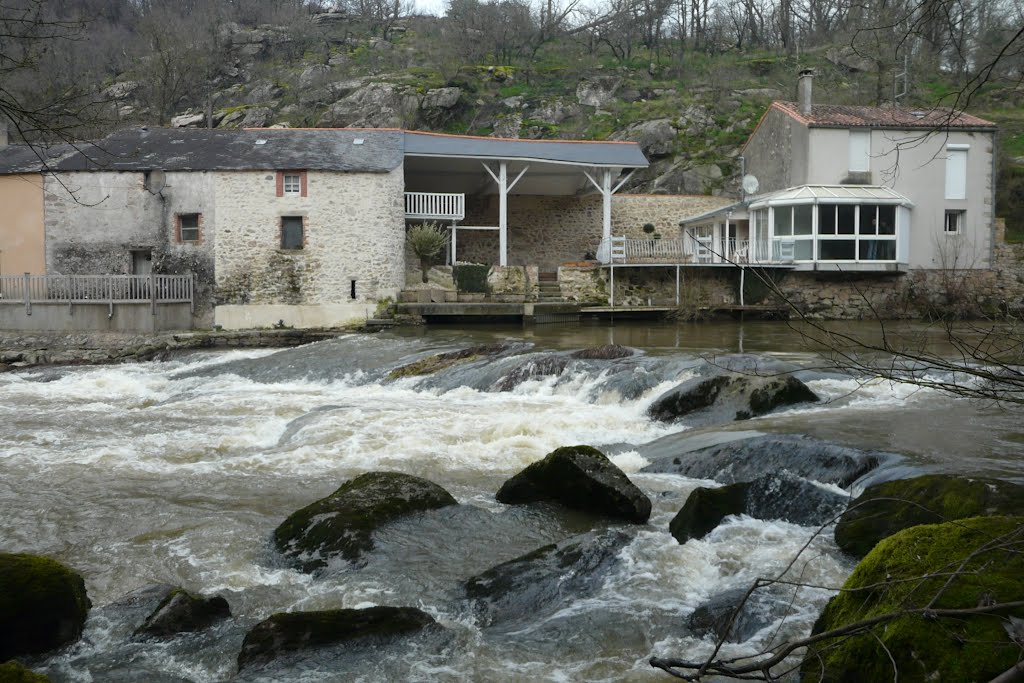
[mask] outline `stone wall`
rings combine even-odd
[[[536,265],[544,272],[554,271],[563,263],[584,260],[586,256],[595,254],[602,236],[602,197],[595,195],[566,197],[513,195],[509,199],[509,225],[508,244],[510,265]],[[681,195],[616,195],[612,201],[612,235],[638,238],[647,237],[641,228],[646,223],[654,224],[656,231],[666,238],[679,236],[680,230],[678,222],[730,203],[721,197]],[[498,263],[498,233],[494,231],[467,231],[459,231],[457,242],[457,259],[463,262]],[[466,225],[498,225],[498,196],[491,195],[484,197],[467,197]]]
[[[215,232],[216,214],[211,174],[204,172],[167,172],[164,188],[156,194],[145,187],[145,175],[140,172],[74,172],[45,177],[44,209],[46,238],[46,269],[49,274],[131,274],[133,270],[133,251],[151,251],[153,272],[167,274],[194,273],[196,285],[196,318],[199,325],[212,323]],[[180,213],[199,213],[202,217],[201,239],[195,243],[178,242],[176,215]]]
[[[308,197],[276,196],[275,175],[272,171],[216,173],[216,192],[218,215],[216,268],[218,304],[245,305],[327,305],[372,303],[386,297],[395,297],[405,282],[405,245],[402,167],[387,173],[308,172]],[[305,243],[302,249],[281,249],[281,218],[287,216],[302,216]],[[350,296],[353,279],[355,283],[355,297]]]

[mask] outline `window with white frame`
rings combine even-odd
[[[954,235],[959,234],[963,231],[965,211],[960,210],[946,210],[944,224],[944,233],[947,235]]]
[[[966,199],[968,145],[948,145],[946,149],[946,161],[945,198],[951,200],[961,200]]]
[[[283,176],[282,186],[284,195],[289,196],[299,196],[301,193],[301,176],[298,174],[291,174],[285,173]]]

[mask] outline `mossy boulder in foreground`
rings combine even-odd
[[[298,563],[303,571],[310,572],[325,566],[331,557],[338,555],[350,561],[356,561],[366,552],[373,548],[372,533],[382,525],[411,514],[457,504],[456,500],[441,487],[427,480],[406,474],[387,472],[370,472],[362,475],[345,483],[332,494],[305,507],[289,516],[274,532],[274,541],[278,550]]]
[[[988,479],[969,479],[947,475],[938,474],[885,482],[868,487],[851,505],[850,509],[842,516],[835,530],[835,540],[842,550],[857,557],[863,557],[881,540],[901,530],[921,524],[932,524],[984,515],[1014,515],[1024,511],[1024,486],[1003,481]]]
[[[82,577],[59,562],[35,555],[0,553],[0,661],[16,656],[43,653],[75,640],[81,635],[90,605]]]
[[[1005,627],[1009,617],[1024,618],[1024,608],[1019,607],[986,614],[943,616],[939,610],[970,609],[1020,600],[1024,597],[1024,517],[980,517],[937,525],[914,526],[884,540],[862,560],[843,587],[845,591],[831,599],[813,628],[814,635],[886,614],[924,608],[937,596],[930,612],[909,614],[873,627],[872,631],[821,642],[811,647],[802,664],[803,680],[837,682],[892,681],[895,665],[900,683],[935,681],[946,683],[988,681],[1012,667],[1019,659],[1022,646],[1010,640]],[[938,576],[923,580],[915,578],[934,574]],[[978,552],[962,566],[964,560]]]
[[[520,504],[544,501],[554,502],[569,508],[642,524],[646,522],[651,512],[651,502],[643,492],[631,482],[625,474],[601,452],[589,446],[581,445],[556,449],[541,460],[532,464],[505,482],[496,494],[497,501],[508,504]]]
[[[781,407],[802,403],[819,401],[819,397],[802,382],[791,375],[783,376],[763,377],[730,373],[725,373],[708,378],[700,377],[689,380],[670,390],[655,400],[648,409],[648,415],[655,420],[669,422],[685,417],[694,424],[712,424],[748,419],[766,414]]]
[[[259,623],[246,634],[238,659],[238,670],[269,663],[280,657],[320,648],[344,644],[380,646],[398,637],[413,634],[436,623],[432,617],[415,608],[378,606],[364,609],[344,609],[308,612],[278,613]]]
[[[35,672],[15,661],[10,661],[0,664],[0,683],[50,683],[51,679],[44,675]]]
[[[156,608],[147,618],[144,624],[136,630],[135,635],[144,637],[167,638],[180,633],[204,630],[216,622],[231,616],[230,608],[225,598],[220,596],[206,597],[192,594],[180,588],[174,588],[164,597]]]

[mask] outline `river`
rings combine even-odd
[[[296,349],[190,353],[163,362],[25,370],[0,376],[0,548],[52,556],[83,574],[94,607],[80,642],[30,664],[56,681],[222,681],[235,677],[235,659],[246,629],[275,612],[375,605],[417,606],[430,614],[445,628],[445,642],[303,660],[289,669],[245,674],[244,680],[604,681],[665,679],[646,663],[651,656],[698,656],[711,650],[712,640],[688,632],[685,618],[712,596],[782,571],[814,531],[810,527],[733,517],[706,537],[678,545],[667,526],[692,489],[716,482],[645,472],[645,445],[659,439],[716,439],[767,433],[808,435],[851,447],[896,453],[895,469],[955,471],[1021,480],[1021,428],[1017,413],[914,386],[837,373],[785,323],[568,325],[474,329],[412,328],[370,335],[354,334]],[[655,504],[650,524],[636,529],[614,566],[591,593],[537,611],[532,619],[498,627],[481,626],[459,598],[460,582],[499,563],[599,525],[591,518],[544,508],[506,507],[493,499],[503,481],[557,447],[578,443],[603,448]],[[400,471],[427,478],[450,490],[466,511],[395,524],[380,533],[368,564],[309,575],[289,567],[270,549],[270,533],[289,513],[333,491],[348,478],[370,470]],[[802,366],[806,383],[825,400],[746,421],[695,429],[650,421],[644,411],[657,396],[692,375],[697,365],[735,354]],[[507,392],[492,390],[513,362],[473,363],[423,378],[385,379],[388,371],[429,354],[495,341],[514,343],[518,358],[617,342],[642,352],[626,361],[571,363],[559,375],[532,377]],[[206,632],[162,642],[132,640],[138,617],[109,606],[131,591],[158,582],[226,596],[234,617]],[[779,639],[806,634],[830,592],[806,588],[748,641],[727,646],[727,653],[752,653]],[[798,571],[807,583],[838,586],[854,567],[826,534],[815,539]],[[872,326],[848,324],[845,330],[871,336]]]

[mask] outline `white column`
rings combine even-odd
[[[457,261],[457,224],[453,223],[451,227],[451,265],[454,266]]]
[[[507,240],[507,162],[500,161],[498,184],[499,188],[499,265],[504,267],[508,265]]]
[[[604,169],[602,177],[602,185],[601,190],[603,202],[603,213],[602,234],[604,240],[610,240],[611,234],[611,200],[613,192],[611,186],[611,169]]]

